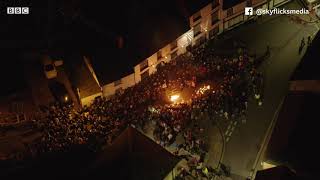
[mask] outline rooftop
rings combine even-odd
[[[301,61],[297,67],[295,71],[291,77],[291,81],[304,80],[320,80],[320,70],[319,72],[320,63],[319,59],[320,55],[319,46],[320,48],[320,33],[318,32],[316,36],[314,38],[311,45],[308,48]],[[307,41],[307,39],[304,40]]]
[[[135,129],[129,126],[127,129],[118,136],[111,146],[107,147],[98,157],[96,163],[92,166],[93,168],[89,175],[91,177],[98,176],[99,178],[103,177],[107,178],[113,177],[117,177],[117,179],[133,179],[131,180],[150,179],[159,180],[164,178],[175,166],[180,160],[176,157],[144,135],[139,132]],[[108,169],[107,173],[104,172]]]
[[[307,176],[312,176],[317,171],[312,167],[316,166],[315,162],[312,160],[317,151],[313,148],[314,146],[313,137],[317,137],[317,119],[319,119],[318,106],[320,99],[320,94],[305,92],[290,92],[285,99],[281,109],[279,113],[277,121],[268,146],[265,157],[267,161],[269,161],[274,164],[284,164],[288,165],[296,171],[298,175]]]
[[[13,178],[38,179],[54,178],[63,179],[67,178],[76,179],[97,179],[138,180],[143,179],[162,180],[175,166],[180,160],[150,139],[133,128],[129,127],[114,140],[111,146],[107,146],[103,152],[95,153],[82,146],[74,146],[69,152],[46,153],[36,158],[34,158],[22,162],[18,169],[16,164],[8,162],[0,162],[1,171],[0,178],[7,179]]]

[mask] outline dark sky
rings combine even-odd
[[[40,1],[32,0],[4,0],[0,2],[1,10],[0,23],[1,21],[0,36],[0,52],[15,52],[15,57],[11,56],[10,53],[6,53],[4,64],[9,64],[13,61],[24,63],[18,54],[29,51],[38,52],[48,51],[52,57],[62,58],[71,61],[75,59],[69,58],[72,54],[89,55],[92,59],[98,75],[103,82],[107,82],[115,80],[131,71],[134,65],[153,54],[158,49],[169,43],[184,32],[189,29],[188,18],[194,11],[204,6],[210,2],[209,0],[132,0],[102,1],[72,0],[44,0]],[[30,15],[6,15],[6,7],[25,6],[30,8]],[[117,44],[119,37],[123,38],[123,47],[118,49]],[[7,77],[0,77],[2,79]]]

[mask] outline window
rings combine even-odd
[[[146,79],[149,75],[149,70],[145,71],[145,72],[141,74],[141,80],[142,80]]]
[[[249,7],[253,6],[252,5],[252,0],[247,0],[246,2],[246,6]]]
[[[212,7],[212,9],[216,8],[219,4],[219,0],[213,0]]]
[[[119,80],[118,80],[114,82],[114,86],[117,86],[121,84],[122,83],[121,79]]]
[[[227,17],[231,16],[233,13],[233,8],[229,8],[227,11]]]
[[[159,51],[157,53],[157,60],[160,60],[162,57],[162,53],[163,52]]]
[[[243,15],[239,15],[241,16],[238,16],[234,18],[233,18],[228,21],[229,23],[228,22],[229,27],[235,26],[236,25],[243,21],[243,17],[244,19]]]
[[[194,37],[197,37],[200,33],[201,35],[201,28],[200,23],[194,27]]]
[[[141,63],[140,64],[140,71],[142,71],[148,67],[148,60],[147,59]]]
[[[219,33],[219,26],[216,26],[216,27],[212,29],[209,33],[209,37],[212,38]]]
[[[224,22],[224,29],[228,29],[228,27],[229,21],[225,21],[227,22]]]
[[[170,47],[171,51],[175,49],[176,47],[177,49],[177,41],[176,40],[170,44]]]
[[[193,15],[193,22],[195,22],[199,20],[200,18],[201,20],[201,12],[200,11],[198,12],[197,13]]]
[[[54,66],[51,64],[49,64],[45,66],[45,71],[48,71],[46,72],[54,70]]]
[[[177,50],[172,53],[171,54],[171,59],[175,59],[173,58],[177,57]]]
[[[216,24],[219,20],[218,12],[220,11],[215,11],[217,12],[212,13],[211,18],[211,23],[212,25]]]

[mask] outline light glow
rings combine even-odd
[[[171,95],[170,100],[173,102],[177,101],[180,97],[180,95],[176,94],[175,95]]]
[[[196,94],[204,94],[208,89],[209,91],[211,87],[210,86],[210,85],[204,85],[204,86],[199,88],[196,92]],[[213,92],[214,92],[214,91],[213,90]]]
[[[64,99],[66,103],[68,100],[68,96],[65,96]]]

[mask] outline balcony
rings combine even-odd
[[[201,19],[202,18],[201,15],[197,15],[199,16],[193,17],[193,23],[194,23]]]

